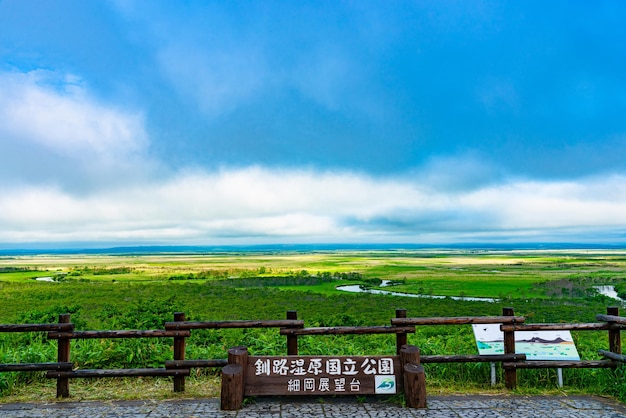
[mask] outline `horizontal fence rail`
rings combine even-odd
[[[396,315],[388,326],[362,326],[306,327],[304,321],[297,319],[297,311],[287,311],[287,319],[259,320],[187,321],[183,312],[174,313],[174,321],[165,322],[163,330],[100,330],[76,331],[68,313],[60,315],[57,324],[0,324],[0,333],[45,332],[49,340],[57,340],[57,362],[0,364],[0,372],[21,372],[46,371],[46,377],[57,380],[57,397],[69,397],[69,380],[75,378],[89,378],[161,376],[173,377],[174,392],[185,391],[185,379],[193,368],[222,368],[230,364],[228,359],[185,359],[186,340],[194,330],[246,329],[259,328],[277,328],[279,334],[287,338],[287,356],[298,356],[298,338],[305,336],[375,335],[380,334],[395,335],[397,355],[407,346],[407,335],[416,333],[416,328],[422,326],[453,326],[473,324],[500,324],[500,329],[503,333],[504,354],[496,355],[457,354],[453,355],[421,355],[422,364],[443,363],[476,363],[481,362],[500,363],[504,370],[505,384],[509,389],[517,386],[517,369],[540,368],[614,368],[626,362],[626,356],[622,355],[620,331],[626,327],[626,317],[620,317],[618,308],[609,307],[606,314],[596,315],[597,323],[526,324],[524,316],[515,316],[512,308],[503,308],[503,316],[447,317],[408,317],[405,309],[396,309]],[[126,369],[73,369],[70,353],[71,340],[100,339],[137,339],[141,338],[167,338],[173,340],[173,359],[165,361],[163,367]],[[609,348],[597,352],[606,360],[550,361],[527,360],[526,354],[515,352],[515,335],[516,331],[604,331],[608,332]]]
[[[154,338],[177,337],[190,337],[190,331],[178,331],[156,330],[118,330],[116,331],[89,331],[67,332],[48,332],[48,339],[97,339],[140,338]]]
[[[375,326],[363,326],[353,327],[317,327],[297,329],[280,329],[280,335],[348,335],[379,334],[415,333],[415,327]]]
[[[601,360],[591,361],[545,361],[533,360],[535,361],[515,362],[504,362],[502,366],[506,369],[531,368],[603,368],[614,367],[618,364],[612,361]]]
[[[0,332],[43,332],[50,331],[69,332],[74,329],[74,325],[70,323],[59,323],[57,324],[0,324]]]
[[[72,370],[72,363],[68,361],[63,361],[60,360],[56,362],[21,363],[7,364],[0,364],[0,372],[27,372],[40,371],[61,370],[65,371]],[[63,323],[59,319],[59,323],[53,324],[0,324],[0,332],[5,333],[43,332],[58,331],[70,332],[74,330],[74,324],[68,323]]]
[[[405,325],[452,325],[475,324],[488,324],[499,323],[504,324],[523,323],[526,319],[521,316],[487,316],[483,317],[434,317],[412,318],[395,318],[391,320],[391,324],[400,326]]]
[[[207,360],[169,360],[165,362],[165,368],[170,369],[201,368],[205,368],[222,367],[228,364],[228,361],[225,359],[209,359]]]
[[[587,323],[575,324],[553,323],[554,324],[545,323],[543,324],[527,324],[505,325],[501,325],[501,331],[508,331],[565,331],[598,330],[609,330],[611,325],[599,323]]]
[[[72,370],[73,366],[71,362],[51,362],[49,363],[26,363],[4,364],[0,364],[0,372],[25,371],[38,371],[59,370],[63,370],[67,371]]]
[[[626,356],[608,351],[604,350],[598,350],[598,353],[606,358],[617,362],[624,363],[626,362]]]
[[[61,371],[57,372],[53,371],[47,373],[47,378],[92,378],[115,377],[152,377],[175,376],[189,376],[190,371],[186,369],[180,370],[171,370],[163,368],[138,368],[136,369],[88,369],[69,371],[65,372]]]
[[[191,322],[186,321],[178,322],[165,322],[165,330],[182,330],[205,329],[245,328],[265,328],[288,327],[300,328],[304,327],[304,320],[269,320],[265,321],[243,320],[237,321],[221,321]]]
[[[421,355],[421,363],[460,363],[483,362],[497,362],[526,361],[526,354],[504,354],[500,355]]]
[[[626,318],[615,315],[607,314],[608,315],[600,314],[596,316],[596,320],[606,322],[623,325],[626,325]]]

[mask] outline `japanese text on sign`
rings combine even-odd
[[[373,358],[365,357],[353,358],[347,357],[337,358],[329,357],[317,358],[313,357],[301,358],[278,357],[274,358],[260,357],[251,362],[254,369],[254,376],[260,378],[284,378],[285,392],[292,393],[305,393],[309,392],[322,393],[361,393],[363,379],[372,380],[371,385],[376,383],[376,393],[395,393],[394,359],[390,357],[379,357]]]
[[[366,375],[390,375],[394,373],[393,358],[380,358],[376,359],[366,358],[361,362],[357,362],[349,358],[344,359],[334,358],[327,359],[317,358],[306,359],[300,358],[292,360],[284,358],[266,359],[257,359],[254,364],[255,368],[255,374],[258,376],[262,375],[299,376],[304,376],[311,375],[316,376],[323,373],[331,375],[337,375],[354,376],[361,372]]]

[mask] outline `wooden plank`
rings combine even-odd
[[[196,360],[169,360],[165,362],[165,369],[205,368],[215,367],[218,368],[226,366],[229,362],[225,359],[200,359]]]
[[[433,355],[421,356],[421,363],[453,363],[460,362],[458,363],[471,362],[483,362],[526,361],[526,354],[504,354],[502,355]]]
[[[615,362],[607,360],[599,360],[595,361],[537,361],[515,362],[505,362],[502,364],[503,368],[508,369],[531,368],[608,368],[618,366]]]
[[[538,324],[524,324],[502,325],[500,327],[502,331],[543,331],[582,330],[609,330],[609,325],[605,323],[542,323]]]
[[[165,330],[181,330],[204,329],[238,328],[269,328],[292,327],[298,327],[302,328],[304,325],[304,320],[246,320],[224,321],[217,321],[195,322],[188,321],[180,322],[165,322]]]
[[[66,332],[52,332],[48,333],[48,339],[61,339],[65,338],[70,339],[105,339],[128,338],[155,338],[178,337],[190,337],[190,331],[181,330],[177,331],[159,330],[116,330],[112,331],[88,331]]]
[[[189,376],[190,372],[188,369],[175,369],[153,368],[146,368],[144,369],[89,369],[69,371],[49,371],[46,376],[48,378],[97,378],[120,377],[148,377],[171,376]]]
[[[67,332],[74,330],[74,324],[68,323],[59,323],[57,324],[0,324],[0,332],[48,332],[52,331]]]
[[[361,327],[317,327],[297,329],[292,329],[284,328],[280,330],[280,335],[326,335],[373,334],[386,334],[409,333],[414,333],[416,328],[409,326],[404,327],[388,326],[363,326]]]
[[[434,317],[412,318],[391,318],[391,324],[399,326],[402,325],[452,325],[475,324],[487,324],[500,323],[504,324],[517,323],[522,323],[525,321],[525,317],[521,316],[486,316],[482,317]]]
[[[354,356],[350,357],[340,356],[290,356],[282,357],[250,356],[246,370],[245,379],[245,396],[274,395],[348,395],[389,394],[400,393],[403,385],[400,360],[398,356]]]
[[[0,372],[19,371],[38,371],[57,370],[61,370],[65,371],[72,370],[73,366],[71,362],[51,362],[49,363],[27,363],[5,364],[0,364]]]

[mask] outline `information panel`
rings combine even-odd
[[[515,331],[515,350],[517,354],[526,354],[528,360],[569,360],[578,361],[580,358],[570,332],[566,330],[562,331]],[[500,328],[500,324],[473,324],[473,329],[478,349],[480,355],[485,355],[504,354],[504,335]]]
[[[355,356],[351,357],[329,356],[288,356],[284,357],[264,356],[252,356],[248,359],[244,396],[275,395],[348,395],[397,394],[401,385],[401,368],[398,356],[368,357]]]

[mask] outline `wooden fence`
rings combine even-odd
[[[298,355],[298,337],[322,335],[363,335],[384,334],[395,335],[397,355],[407,344],[407,335],[415,332],[417,326],[456,326],[470,324],[499,324],[504,336],[504,355],[479,355],[469,354],[447,355],[421,355],[421,363],[500,362],[505,372],[505,386],[512,389],[517,383],[517,370],[523,368],[595,368],[614,367],[626,361],[626,356],[622,356],[620,331],[626,327],[626,317],[620,317],[618,308],[609,307],[606,314],[597,315],[597,323],[525,324],[525,317],[515,316],[512,308],[503,308],[503,316],[447,317],[407,317],[406,309],[398,309],[389,326],[368,326],[304,327],[304,321],[297,319],[297,311],[288,311],[285,320],[250,320],[228,321],[186,321],[184,313],[174,313],[174,321],[165,323],[164,330],[154,330],[76,331],[68,313],[59,315],[59,324],[0,324],[0,332],[48,332],[47,337],[58,341],[57,362],[36,363],[0,364],[0,372],[23,371],[47,371],[46,377],[57,379],[57,397],[69,397],[69,379],[77,378],[128,377],[151,376],[172,376],[175,393],[185,391],[185,377],[190,375],[191,368],[220,368],[228,364],[227,359],[185,359],[185,341],[191,334],[192,330],[209,329],[217,330],[231,328],[278,328],[280,334],[287,338],[287,355]],[[173,338],[173,359],[165,362],[164,368],[108,369],[86,369],[74,370],[70,351],[72,339],[103,339],[146,338]],[[609,348],[598,352],[607,360],[553,361],[527,361],[525,354],[515,352],[515,331],[546,331],[550,330],[575,331],[608,331]]]
[[[58,324],[0,324],[0,332],[4,333],[35,332],[66,332],[73,331],[74,325],[70,323],[63,323],[60,319]],[[68,361],[61,361],[61,358],[57,362],[39,363],[0,364],[0,372],[29,371],[42,371],[59,370],[68,371],[72,370],[72,363]]]

